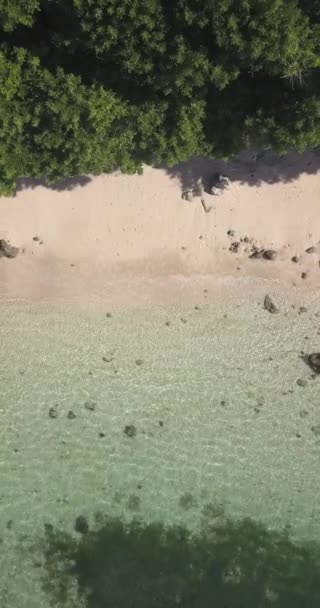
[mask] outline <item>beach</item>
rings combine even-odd
[[[73,532],[75,518],[83,514],[92,526],[97,513],[129,521],[136,520],[186,526],[195,533],[209,509],[219,510],[234,519],[249,517],[271,529],[288,530],[293,539],[320,541],[319,474],[320,442],[319,379],[305,363],[302,355],[320,350],[320,215],[318,209],[320,198],[319,156],[314,153],[277,159],[269,155],[259,161],[244,157],[228,164],[198,159],[172,170],[146,167],[142,176],[106,175],[85,178],[52,189],[29,182],[20,183],[15,198],[0,199],[1,237],[21,250],[15,259],[0,258],[1,359],[1,537],[2,607],[45,608],[51,604],[42,584],[45,567],[41,542],[46,525]],[[216,170],[228,176],[231,184],[220,197],[204,193],[206,212],[198,196],[191,203],[180,196],[201,178],[205,185]],[[253,248],[276,251],[275,259],[251,258]],[[266,293],[273,299],[279,314],[272,314],[263,307]],[[238,242],[237,251],[229,251],[233,242]]]

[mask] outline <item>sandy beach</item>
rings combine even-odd
[[[103,287],[115,278],[126,280],[183,277],[199,275],[271,278],[287,285],[317,288],[320,277],[320,174],[320,156],[312,152],[302,155],[293,154],[281,159],[268,154],[257,160],[245,156],[228,163],[196,159],[172,169],[144,167],[143,175],[128,176],[117,173],[95,177],[89,176],[68,181],[51,188],[29,180],[22,180],[14,197],[0,199],[0,236],[20,248],[20,254],[14,260],[0,259],[0,288],[2,294],[29,298],[52,297],[70,293],[83,293]],[[229,176],[230,185],[220,197],[204,193],[205,211],[198,196],[191,202],[182,199],[181,193],[201,181],[206,189],[215,170]],[[259,248],[274,249],[278,254],[274,261],[249,258],[252,244]],[[233,242],[239,243],[237,252],[229,251]],[[292,256],[299,256],[298,264],[291,261]],[[305,253],[309,247],[315,248],[312,253]]]

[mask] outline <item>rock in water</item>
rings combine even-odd
[[[77,532],[84,535],[88,533],[89,529],[88,521],[87,520],[84,516],[81,515],[76,518],[74,527]]]
[[[264,303],[264,307],[269,313],[274,314],[278,313],[279,312],[278,309],[273,302],[270,296],[268,294],[265,296]]]
[[[4,239],[0,239],[0,257],[14,258],[18,255],[19,251],[19,249],[18,248],[11,245],[5,240]]]
[[[320,373],[320,353],[313,353],[309,355],[307,359],[308,363],[313,370],[314,371],[318,373]]]

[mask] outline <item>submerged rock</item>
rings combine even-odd
[[[307,385],[307,381],[299,378],[298,380],[297,378],[296,384],[301,387],[306,387]]]
[[[264,299],[264,309],[268,311],[269,313],[274,314],[278,313],[279,311],[269,295],[267,294]]]
[[[83,516],[81,515],[77,517],[75,521],[75,527],[74,525],[75,531],[76,531],[81,534],[87,534],[89,530],[89,525],[87,519]]]
[[[96,403],[93,401],[88,400],[88,401],[85,402],[84,406],[87,410],[91,411],[95,411],[96,407]]]
[[[307,361],[312,370],[318,373],[320,373],[320,353],[312,353],[307,357]]]
[[[0,257],[15,258],[18,254],[20,249],[11,245],[4,239],[0,239]]]
[[[136,432],[136,427],[133,425],[126,425],[124,431],[124,432],[128,437],[132,438],[136,436],[137,430]]]

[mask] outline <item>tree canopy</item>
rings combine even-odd
[[[163,162],[172,165],[198,153],[227,158],[246,147],[267,146],[281,153],[293,149],[302,150],[320,144],[320,0],[0,0],[0,194],[13,192],[18,177],[45,177],[50,181],[83,173],[109,171],[116,167],[128,172],[140,171],[143,163]]]

